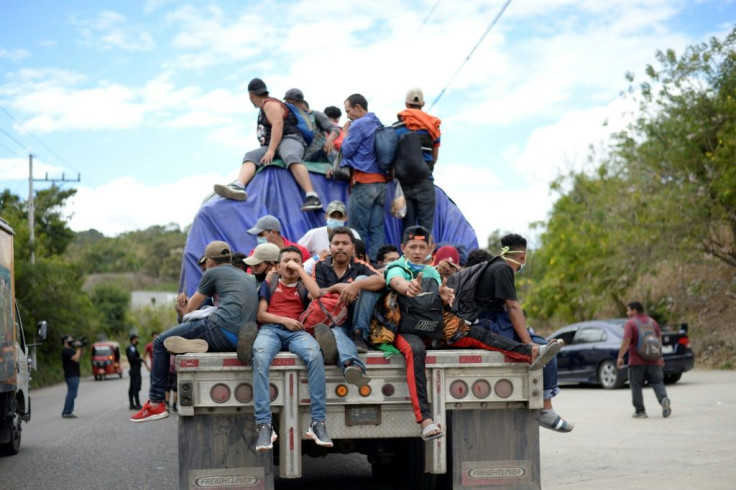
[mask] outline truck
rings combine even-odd
[[[31,365],[30,350],[33,346],[26,343],[23,327],[17,303],[15,299],[13,230],[4,220],[0,219],[0,396],[0,454],[16,455],[19,451],[21,443],[22,422],[29,422],[31,418],[31,401],[29,387]],[[47,333],[46,321],[38,323],[38,341],[45,340]]]
[[[540,488],[539,431],[536,415],[542,407],[542,371],[529,371],[528,365],[508,362],[501,353],[479,350],[429,350],[426,360],[428,390],[434,418],[445,430],[444,438],[424,442],[420,437],[409,396],[404,358],[400,355],[387,358],[379,350],[360,355],[367,367],[371,382],[360,389],[346,383],[339,367],[326,365],[327,427],[335,446],[328,450],[304,437],[311,417],[305,365],[294,355],[283,351],[276,356],[270,370],[271,405],[279,437],[272,452],[255,452],[256,435],[251,367],[239,362],[235,353],[184,354],[176,357],[179,397],[179,488],[274,488],[275,466],[281,478],[298,478],[302,475],[303,455],[322,456],[331,452],[365,454],[377,480],[393,483],[396,488],[418,489],[447,488]],[[255,238],[245,232],[264,214],[274,214],[282,224],[282,234],[295,241],[309,229],[324,225],[324,216],[317,212],[300,212],[300,191],[293,179],[278,161],[259,172],[249,185],[246,202],[229,201],[212,195],[205,200],[194,219],[185,246],[179,290],[191,296],[196,290],[201,274],[198,263],[206,244],[213,240],[225,240],[236,251],[246,252],[256,246]],[[474,231],[452,200],[435,184],[437,206],[433,233],[436,243],[448,242],[468,250],[479,247]],[[324,178],[326,168],[308,162],[312,182],[324,203],[335,200],[347,201],[347,184]],[[387,243],[400,244],[401,221],[391,216],[390,206],[395,186],[388,184],[384,228]]]

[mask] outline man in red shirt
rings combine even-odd
[[[664,362],[661,356],[656,360],[649,361],[643,358],[637,350],[638,338],[640,334],[640,326],[652,325],[661,345],[661,331],[659,325],[651,318],[644,314],[643,305],[639,302],[633,301],[627,304],[627,315],[629,319],[624,328],[624,334],[617,361],[617,365],[620,370],[624,365],[624,356],[628,350],[629,358],[628,376],[632,394],[632,401],[635,408],[634,418],[647,418],[643,400],[642,387],[645,381],[651,386],[662,408],[662,417],[668,417],[671,413],[670,402],[664,385],[662,368]]]

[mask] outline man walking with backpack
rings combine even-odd
[[[634,418],[647,418],[643,400],[642,387],[645,381],[651,386],[662,408],[662,414],[666,419],[671,413],[670,402],[664,385],[662,367],[664,363],[661,352],[661,331],[659,325],[650,317],[644,314],[644,310],[641,302],[633,301],[627,304],[627,315],[629,319],[624,328],[624,334],[617,361],[617,365],[620,370],[624,364],[624,356],[628,350],[629,358],[628,376],[632,394],[632,402],[635,408]]]

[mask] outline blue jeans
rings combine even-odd
[[[513,329],[513,325],[507,312],[494,312],[486,311],[481,314],[481,318],[477,321],[479,325],[489,329],[496,334],[521,342],[520,338]],[[558,394],[560,390],[558,386],[557,377],[557,358],[555,357],[543,367],[543,399],[547,400],[552,398]],[[538,335],[530,333],[531,340],[536,344],[547,345],[547,340]]]
[[[351,189],[348,204],[349,226],[357,231],[362,239],[366,241],[368,258],[371,262],[375,262],[378,249],[384,245],[384,214],[386,187],[386,183],[361,184],[356,182]]]
[[[370,326],[374,309],[378,300],[379,293],[373,291],[361,290],[357,300],[351,307],[352,319],[352,330],[359,330],[364,340],[368,340],[370,333]],[[368,276],[359,276],[354,280],[357,281],[365,279]]]
[[[366,369],[364,363],[360,360],[355,343],[351,340],[343,326],[335,326],[332,329],[336,342],[338,354],[338,359],[339,365],[344,373],[344,371],[346,362],[351,362],[351,364],[358,366],[365,373]]]
[[[67,393],[63,410],[61,415],[67,415],[73,413],[74,407],[75,398],[76,398],[80,381],[80,377],[76,376],[66,378],[67,389]]]
[[[270,405],[269,372],[271,362],[278,352],[284,348],[295,354],[304,361],[307,366],[312,421],[326,421],[326,403],[324,361],[320,347],[316,340],[305,331],[291,331],[278,324],[265,324],[261,326],[253,346],[253,389],[256,424],[272,424]]]
[[[203,339],[209,344],[208,352],[221,352],[234,351],[235,347],[225,336],[220,327],[211,322],[209,317],[179,324],[169,329],[157,337],[153,342],[153,353],[150,390],[149,395],[151,403],[160,403],[164,401],[164,397],[167,390],[170,364],[169,354],[164,345],[164,340],[173,336],[179,336],[188,339]]]
[[[629,382],[632,394],[632,402],[637,412],[641,412],[645,411],[642,390],[644,382],[647,381],[652,388],[659,403],[661,404],[662,400],[668,396],[663,381],[663,372],[661,366],[653,365],[630,365],[628,369]]]

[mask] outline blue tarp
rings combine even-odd
[[[303,203],[303,193],[289,171],[278,165],[270,165],[256,175],[246,188],[248,196],[246,201],[232,201],[213,195],[205,199],[194,219],[185,245],[179,291],[185,291],[189,297],[195,292],[201,276],[198,261],[208,243],[214,240],[224,240],[235,250],[248,254],[256,245],[256,238],[247,232],[261,216],[268,214],[276,216],[282,223],[282,235],[295,242],[310,229],[325,225],[324,211],[303,212],[299,209]],[[475,232],[452,200],[439,187],[435,186],[437,204],[433,233],[437,242],[449,242],[462,244],[469,250],[479,248]],[[324,175],[325,164],[309,164],[310,176],[314,187],[325,207],[331,200],[340,200],[347,204],[348,198],[348,183],[326,179]],[[390,182],[387,192],[384,230],[387,243],[400,246],[401,222],[389,214],[395,188],[394,184]]]

